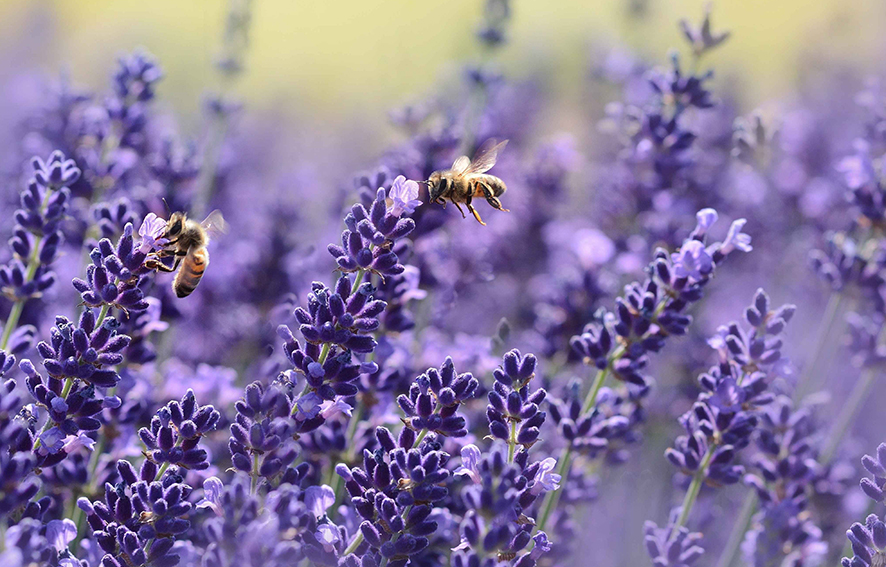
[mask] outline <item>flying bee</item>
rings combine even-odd
[[[465,219],[465,212],[460,208],[460,203],[464,203],[479,223],[485,225],[472,203],[473,199],[483,197],[495,209],[507,212],[498,198],[507,190],[505,183],[498,177],[484,173],[495,165],[498,153],[504,148],[508,140],[498,143],[491,138],[478,150],[472,160],[465,156],[457,158],[450,169],[433,172],[425,183],[429,186],[429,202],[445,205],[447,199],[454,204]]]
[[[173,282],[172,287],[177,297],[182,298],[191,294],[200,282],[209,263],[209,254],[207,248],[211,235],[216,235],[226,232],[227,225],[220,211],[214,209],[201,224],[188,218],[185,212],[175,212],[169,217],[163,237],[169,240],[165,248],[156,253],[156,259],[174,256],[175,260],[172,268],[155,259],[150,266],[164,272],[177,272]]]

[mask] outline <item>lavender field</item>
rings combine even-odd
[[[192,107],[164,99],[164,84],[191,79],[171,73],[151,45],[131,44],[91,83],[92,69],[47,70],[27,60],[52,35],[39,17],[19,47],[0,54],[0,204],[0,519],[0,567],[438,567],[690,567],[884,567],[886,555],[886,70],[864,57],[798,57],[781,90],[763,102],[751,72],[720,58],[738,39],[716,6],[696,7],[681,20],[661,21],[673,48],[659,52],[611,37],[587,42],[570,103],[557,94],[554,58],[526,59],[524,74],[501,62],[519,47],[513,24],[528,1],[478,0],[463,22],[471,41],[434,81],[376,105],[354,106],[330,93],[325,105],[253,97],[249,75],[266,60],[251,57],[262,0],[230,0]],[[622,27],[639,30],[653,0],[623,2]],[[58,8],[56,34],[81,29]],[[413,40],[434,43],[431,21]]]

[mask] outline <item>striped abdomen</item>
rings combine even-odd
[[[209,254],[205,247],[190,248],[173,282],[173,289],[179,299],[185,297],[192,293],[199,283],[209,262]]]
[[[499,178],[493,175],[487,174],[479,174],[474,177],[474,187],[473,196],[478,197],[487,197],[484,187],[490,191],[494,197],[498,197],[505,193],[507,188],[504,182]]]

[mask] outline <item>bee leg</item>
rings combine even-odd
[[[467,204],[468,209],[472,213],[475,218],[481,225],[486,226],[486,224],[481,218],[479,214],[476,210],[472,205],[473,204]]]
[[[176,267],[169,267],[154,259],[145,262],[145,266],[152,270],[156,270],[160,272],[171,273],[176,271]]]
[[[462,214],[463,218],[466,218],[466,216],[463,210],[457,202],[453,201],[453,202],[458,209],[461,214]],[[470,208],[470,205],[469,206]]]
[[[488,203],[494,208],[501,211],[505,212],[509,212],[509,210],[503,207],[500,201],[494,194],[492,190],[484,184],[481,186],[485,197]]]

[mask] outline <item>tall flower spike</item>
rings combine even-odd
[[[16,330],[23,303],[34,297],[38,297],[55,283],[56,277],[50,268],[57,258],[64,238],[60,227],[70,205],[70,191],[67,186],[78,180],[81,173],[72,160],[66,158],[62,152],[54,151],[45,162],[37,156],[32,159],[33,176],[20,196],[21,208],[14,212],[15,223],[9,243],[13,257],[6,265],[0,266],[0,293],[16,304],[3,330],[0,348],[7,348],[13,352],[22,352],[30,347],[36,330],[29,326]]]
[[[682,505],[675,510],[677,519],[669,523],[664,532],[658,532],[655,524],[647,523],[647,543],[654,542],[656,533],[678,534],[677,539],[689,537],[684,527],[703,485],[720,486],[737,483],[744,475],[744,467],[737,463],[739,453],[750,444],[751,438],[759,424],[761,408],[772,402],[773,397],[767,390],[777,375],[782,341],[780,335],[796,309],[790,305],[771,310],[768,295],[761,289],[755,294],[753,303],[745,312],[746,322],[753,327],[747,333],[736,322],[721,328],[709,343],[718,353],[720,362],[698,378],[701,391],[691,409],[679,419],[686,433],[677,438],[673,447],[666,451],[665,456],[683,474],[692,478]],[[680,558],[682,553],[662,553],[662,546],[649,546],[650,556],[656,561],[663,557]]]

